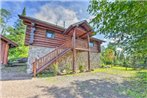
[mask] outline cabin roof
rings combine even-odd
[[[85,29],[83,30],[86,30],[88,32],[94,32],[92,28],[86,20],[84,20],[79,22],[78,22],[71,25],[64,31],[64,35],[65,34],[75,27],[81,27]],[[90,29],[88,30],[87,30],[83,27],[86,26]],[[84,24],[85,24],[85,25],[84,26]]]
[[[66,29],[62,27],[58,25],[57,25],[47,22],[34,18],[27,16],[17,15],[22,19],[27,19],[32,21],[33,22],[37,22],[50,26],[52,26],[63,31]]]
[[[98,38],[91,37],[90,39],[94,41],[102,42],[106,42],[104,40],[96,39]]]
[[[0,35],[0,39],[1,39],[9,44],[10,48],[12,48],[18,46],[16,43],[7,38],[2,35]]]

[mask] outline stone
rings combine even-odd
[[[35,61],[36,57],[38,60],[41,56],[42,57],[48,53],[54,50],[54,48],[50,48],[37,46],[30,45],[29,48],[29,52],[27,66],[27,72],[28,74],[32,73],[32,65],[33,67],[32,63]]]

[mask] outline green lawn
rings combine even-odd
[[[127,71],[125,67],[113,67],[111,68],[102,68],[96,69],[92,72],[95,73],[99,72],[115,75],[117,75],[125,78],[124,84],[118,88],[118,92],[122,93],[122,92],[134,98],[147,98],[147,70],[133,70],[132,68],[128,68]]]
[[[147,72],[147,70],[133,70],[133,68],[127,68],[127,71],[125,67],[113,67],[111,68],[99,68],[94,70],[93,73],[101,72],[111,74],[120,76],[125,77],[131,77],[135,76],[138,72]]]

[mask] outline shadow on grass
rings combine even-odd
[[[141,72],[137,72],[135,77],[133,77],[129,79],[127,79],[129,80],[124,82],[124,84],[126,84],[126,86],[124,86],[120,88],[121,90],[119,91],[124,92],[125,91],[127,95],[132,96],[134,98],[147,98],[147,72],[143,72],[139,71]]]
[[[121,84],[119,84],[115,82],[109,82],[101,80],[95,79],[91,79],[83,81],[76,80],[72,82],[71,81],[71,85],[67,87],[59,86],[54,86],[50,87],[44,86],[37,86],[38,89],[42,89],[41,90],[44,94],[42,96],[45,96],[49,98],[49,97],[54,98],[130,98],[125,95],[119,94],[116,90],[116,88]],[[32,97],[30,98],[40,98],[41,96],[37,95]],[[65,82],[66,84],[66,81]]]
[[[147,71],[137,71],[133,74],[137,73],[136,74],[134,77],[127,78],[121,83],[116,82],[115,79],[111,78],[111,81],[107,81],[106,79],[101,80],[97,79],[91,79],[82,81],[78,80],[76,80],[70,83],[70,85],[63,86],[62,87],[62,82],[61,84],[58,85],[61,85],[61,86],[54,86],[50,87],[46,86],[37,86],[38,89],[41,89],[42,93],[43,92],[43,96],[47,96],[48,98],[52,97],[50,98],[147,98]],[[30,98],[40,98],[42,95],[35,95],[37,96],[33,96]],[[117,78],[119,76],[113,75]],[[66,85],[66,80],[63,84],[65,83]]]

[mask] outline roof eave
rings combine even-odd
[[[49,23],[38,19],[26,16],[18,15],[20,19],[23,19],[21,20],[26,19],[33,21],[39,22],[46,25],[54,27],[63,31],[65,31],[65,28],[64,28],[60,26]]]
[[[13,47],[17,47],[19,45],[9,39],[1,35],[0,34],[0,38],[5,41],[10,45]]]

